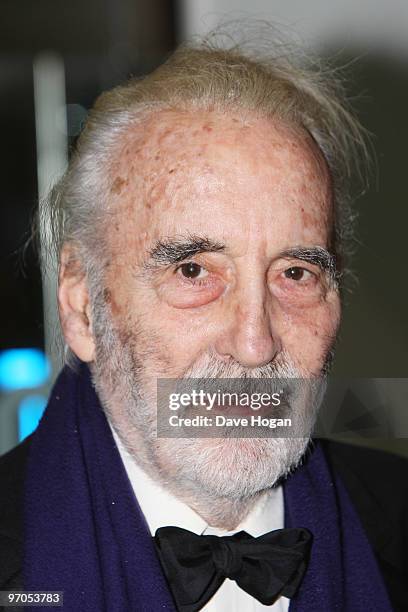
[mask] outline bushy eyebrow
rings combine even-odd
[[[157,268],[175,264],[186,260],[200,253],[213,252],[218,252],[222,251],[226,248],[224,244],[214,241],[205,236],[189,235],[162,239],[157,241],[153,247],[149,250],[148,257],[144,265],[145,269]]]
[[[187,236],[179,236],[166,238],[158,240],[148,252],[148,256],[143,266],[145,271],[149,271],[173,265],[189,259],[200,253],[225,251],[226,245],[215,241],[206,236],[189,235]],[[296,246],[283,250],[278,257],[296,259],[318,266],[322,270],[326,272],[333,281],[337,281],[338,275],[335,256],[326,249],[320,246],[310,247]]]
[[[326,249],[319,246],[313,247],[309,247],[295,246],[297,247],[292,247],[284,251],[280,254],[280,257],[297,259],[319,266],[323,271],[327,272],[332,279],[336,280],[338,276],[336,257]]]

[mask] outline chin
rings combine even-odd
[[[308,445],[310,438],[233,438],[218,439],[182,439],[161,441],[160,461],[176,480],[179,487],[189,489],[191,493],[199,492],[215,498],[227,498],[231,500],[240,500],[252,497],[264,490],[272,487],[283,477],[287,476],[299,463]]]

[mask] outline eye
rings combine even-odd
[[[310,279],[313,274],[309,271],[304,268],[299,267],[295,266],[284,271],[285,277],[291,280],[299,282],[300,281],[305,281]]]
[[[180,273],[183,277],[189,279],[200,279],[205,277],[208,273],[203,267],[198,264],[194,262],[187,262],[179,266],[175,271]]]

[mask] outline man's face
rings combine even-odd
[[[232,372],[237,376],[275,372],[309,377],[318,376],[324,367],[335,338],[340,316],[339,296],[334,283],[330,281],[332,227],[333,223],[331,182],[325,162],[311,138],[282,124],[250,115],[206,113],[181,113],[165,111],[153,115],[143,130],[137,129],[127,135],[112,172],[108,240],[110,259],[105,276],[104,299],[118,343],[128,354],[130,372],[123,376],[131,377],[141,390],[153,389],[158,378],[184,377],[197,372],[204,376],[210,363],[218,367],[217,374]],[[128,421],[138,411],[136,406],[129,412],[117,396],[121,375],[118,369],[109,388],[105,371],[114,367],[106,353],[98,358],[100,339],[96,331],[96,356],[97,388],[108,403],[112,418],[126,438],[134,424]],[[156,447],[156,461],[160,468],[171,470],[171,453],[182,440],[151,442]],[[215,440],[199,440],[185,452],[207,451]],[[256,440],[245,442],[254,446]]]

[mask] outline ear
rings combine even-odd
[[[59,276],[58,299],[59,313],[61,325],[66,342],[74,353],[84,362],[92,362],[95,357],[95,347],[92,330],[89,295],[85,275],[82,269],[76,252],[72,245],[67,244],[62,248]]]

